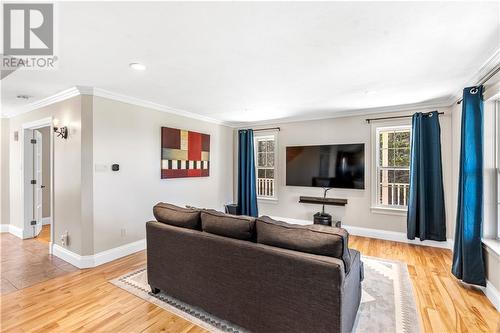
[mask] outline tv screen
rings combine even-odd
[[[298,146],[286,147],[286,186],[302,186],[313,187],[336,188],[365,189],[364,176],[364,144],[340,144],[336,145]]]

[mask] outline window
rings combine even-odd
[[[276,134],[256,135],[254,139],[255,140],[257,184],[257,195],[258,199],[277,199],[276,192],[276,155]]]
[[[375,207],[387,208],[406,209],[408,204],[409,188],[410,168],[411,126],[397,126],[395,127],[378,127],[376,130],[376,184]]]

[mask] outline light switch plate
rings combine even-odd
[[[95,164],[95,172],[106,172],[108,170],[108,166],[105,164]]]

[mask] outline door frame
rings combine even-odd
[[[25,130],[35,130],[44,127],[50,127],[50,179],[50,196],[51,204],[50,202],[51,224],[50,233],[49,252],[51,255],[54,239],[54,227],[55,223],[54,208],[54,147],[53,124],[53,116],[42,118],[35,121],[23,123],[21,127],[21,132],[18,138],[22,138],[22,144],[20,144],[21,155],[20,153],[21,161],[21,171],[20,175],[21,177],[20,182],[21,196],[21,213],[23,224],[23,239],[30,238],[31,234],[28,234],[29,229],[27,224],[28,222],[25,217],[25,200],[24,195],[25,189],[25,185],[24,181],[25,177],[25,167],[24,169],[25,161],[24,156],[25,134]]]

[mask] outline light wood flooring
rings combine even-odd
[[[1,312],[0,328],[2,332],[70,332],[74,331],[87,332],[178,332],[183,333],[204,332],[204,330],[179,317],[141,299],[111,284],[109,280],[145,265],[146,257],[144,251],[95,268],[72,272],[5,295],[0,296]],[[455,280],[450,272],[451,252],[447,250],[352,236],[350,244],[354,248],[369,256],[401,260],[407,262],[420,314],[421,327],[426,332],[500,332],[500,315],[480,291],[465,287]],[[10,252],[8,248],[3,250],[2,257]],[[21,262],[18,269],[22,270],[25,263]],[[1,237],[2,244],[6,237],[3,233]]]
[[[56,257],[49,254],[49,248],[48,241],[38,239],[38,238],[22,240],[8,233],[0,233],[0,295],[4,295],[39,283],[78,270],[77,268]]]
[[[36,240],[43,242],[48,244],[50,241],[50,231],[51,225],[43,225],[40,233],[36,238]]]
[[[500,315],[482,292],[459,282],[451,273],[452,254],[450,250],[387,241],[361,237],[350,236],[350,247],[358,250],[364,255],[382,258],[400,260],[406,262],[414,290],[417,305],[420,315],[420,324],[425,332],[492,332],[496,333],[500,332]]]

